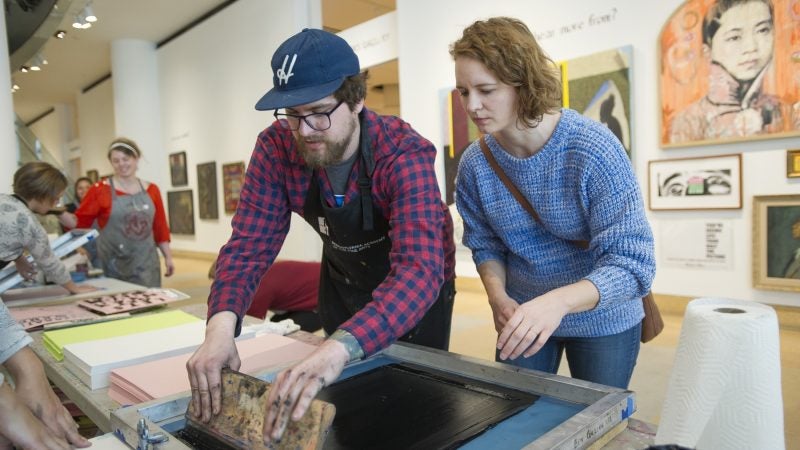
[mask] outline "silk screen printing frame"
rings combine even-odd
[[[742,181],[741,154],[731,154],[718,156],[656,160],[650,161],[648,169],[648,184],[649,204],[650,210],[691,210],[714,209],[740,209],[742,205]]]
[[[800,292],[800,195],[777,195],[773,196],[755,196],[753,207],[753,283],[755,288],[782,291]]]

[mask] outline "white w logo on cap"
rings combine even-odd
[[[294,65],[297,58],[297,54],[294,54],[287,74],[286,69],[286,65],[289,57],[288,53],[285,57],[281,68],[276,71],[276,76],[278,79],[280,85],[284,84],[284,83],[288,84],[289,78],[294,75],[292,71]]]

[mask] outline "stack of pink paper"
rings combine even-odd
[[[176,356],[113,370],[110,377],[109,397],[123,405],[135,404],[191,390],[185,365],[192,354],[192,351]],[[239,371],[247,374],[254,375],[269,368],[285,366],[302,359],[311,353],[317,347],[284,336],[273,334],[266,334],[262,336],[235,342],[242,364]]]

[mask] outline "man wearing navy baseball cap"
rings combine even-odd
[[[366,74],[361,74],[358,57],[344,39],[322,30],[306,29],[285,41],[272,56],[273,87],[256,103],[256,110],[274,110],[275,122],[259,134],[232,222],[233,234],[219,254],[215,279],[210,292],[206,340],[187,363],[193,398],[204,422],[220,411],[220,369],[225,366],[238,369],[240,365],[233,338],[240,332],[241,322],[260,279],[278,254],[289,228],[291,211],[301,216],[318,232],[323,244],[318,310],[328,339],[308,358],[277,376],[270,395],[264,429],[265,440],[280,439],[289,419],[298,420],[321,388],[337,379],[345,363],[368,357],[398,340],[447,350],[454,293],[454,248],[452,220],[438,188],[434,167],[436,149],[399,117],[379,116],[365,107]]]

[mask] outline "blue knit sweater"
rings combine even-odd
[[[466,149],[460,161],[456,187],[456,204],[464,222],[463,244],[471,249],[476,267],[488,260],[495,260],[506,266],[506,292],[521,304],[556,288],[586,279],[596,286],[600,294],[599,303],[592,310],[566,315],[554,336],[591,337],[611,335],[627,330],[643,318],[641,297],[649,290],[655,271],[653,236],[645,215],[640,189],[629,160],[621,144],[606,127],[569,109],[563,109],[561,118],[549,140],[539,152],[522,160],[505,152],[494,138],[487,136],[487,142],[495,158],[511,180],[534,206],[544,224],[540,226],[516,200],[489,166],[476,140]],[[589,250],[582,250],[566,240],[589,240]]]

